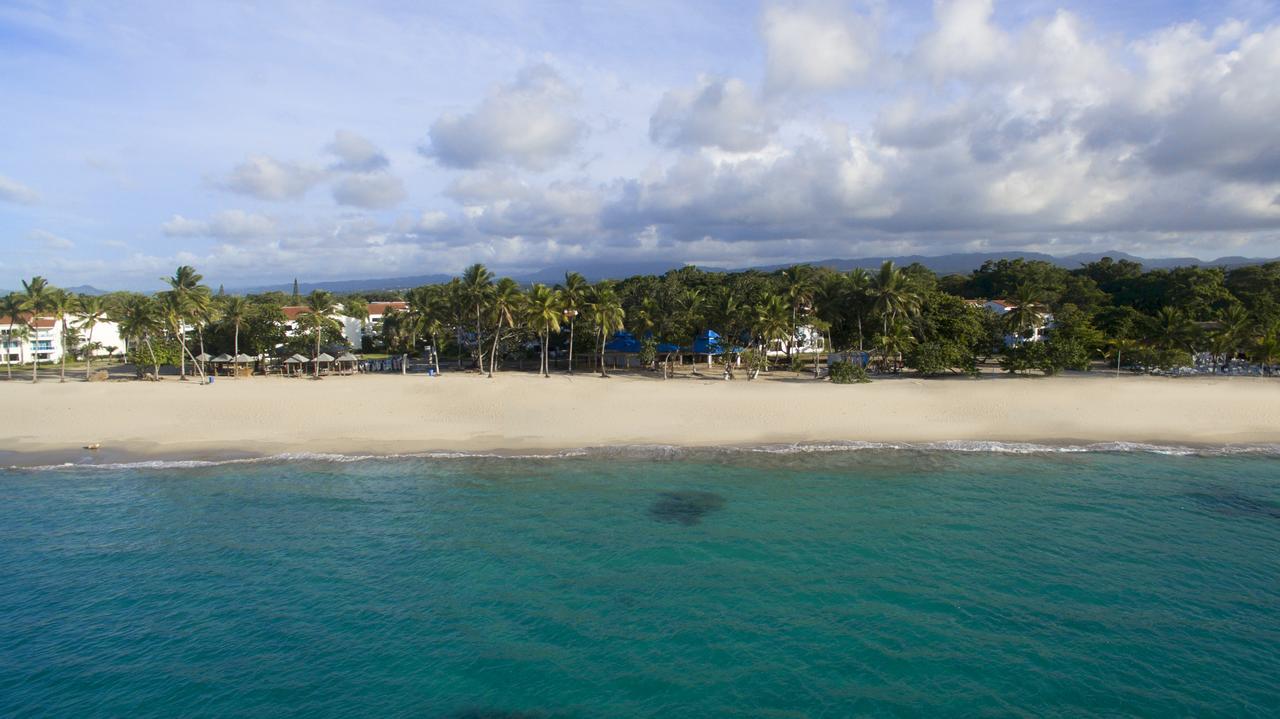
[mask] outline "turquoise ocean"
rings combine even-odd
[[[641,449],[534,457],[430,456],[387,458],[300,456],[253,461],[152,463],[0,470],[0,714],[4,716],[165,717],[415,717],[1280,716],[1280,456],[1273,451],[1197,451],[1111,445],[1079,451],[1019,445],[894,447],[853,446],[706,450]]]

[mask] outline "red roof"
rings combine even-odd
[[[388,302],[370,302],[367,306],[369,315],[374,316],[386,315],[389,308],[402,312],[409,310],[407,301],[390,301]]]
[[[287,320],[291,321],[296,320],[298,316],[309,311],[307,306],[286,306],[281,308],[283,313]]]
[[[57,320],[51,317],[41,317],[36,320],[35,325],[36,329],[51,329],[57,327]],[[30,313],[24,313],[12,321],[15,326],[20,325],[25,325],[30,317]],[[7,331],[11,321],[11,317],[0,317],[0,327],[2,327]]]

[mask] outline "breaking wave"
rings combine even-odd
[[[1132,442],[1103,442],[1080,444],[1057,444],[968,440],[931,442],[881,442],[859,441],[722,446],[637,445],[602,446],[540,452],[496,451],[433,451],[386,454],[352,454],[309,452],[290,452],[255,457],[216,459],[159,459],[107,462],[68,462],[33,466],[11,465],[8,469],[31,471],[35,470],[130,469],[144,470],[189,469],[223,466],[286,463],[348,463],[397,460],[553,460],[579,458],[674,460],[721,456],[738,456],[758,453],[774,455],[873,451],[936,452],[1019,455],[1039,455],[1097,453],[1144,453],[1169,456],[1208,457],[1252,455],[1280,457],[1280,444],[1202,445],[1167,445]]]

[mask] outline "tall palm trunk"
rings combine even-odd
[[[158,360],[154,352],[154,348],[149,335],[144,337],[147,347],[153,363],[153,368],[154,376],[158,381],[159,377],[159,365]]]
[[[315,379],[319,379],[319,362],[318,358],[320,354],[320,348],[321,330],[319,326],[317,326],[315,338],[315,351],[313,367],[313,376]]]
[[[432,357],[435,369],[436,375],[440,375],[440,370],[437,335],[433,332],[432,335]]]
[[[68,348],[67,343],[68,334],[67,331],[67,323],[64,315],[61,321],[62,326],[61,349],[60,383],[65,383],[66,357]]]
[[[239,356],[238,335],[239,337],[240,324],[238,320],[234,326],[234,343],[233,345],[236,358]],[[202,348],[202,354],[204,354],[203,347]],[[237,380],[238,378],[238,371],[237,373]]]
[[[488,377],[492,377],[496,369],[497,350],[500,337],[502,323],[500,319],[496,328],[492,351],[490,357]]]
[[[605,364],[605,333],[603,327],[601,327],[598,338],[599,356],[598,360],[601,374],[602,377],[608,377],[607,368]]]
[[[570,338],[568,352],[568,373],[573,374],[573,360],[574,338],[574,320],[570,319]]]
[[[88,380],[91,374],[91,369],[93,356],[92,341],[93,327],[90,325],[86,339],[86,346],[88,349],[86,350],[85,359],[86,363],[85,376],[86,381]]]
[[[10,354],[8,345],[13,341],[13,328],[14,324],[12,317],[8,327],[8,333],[5,340],[4,346],[5,360],[7,379],[12,381],[12,370],[10,358]],[[19,347],[21,347],[21,343],[19,343]]]

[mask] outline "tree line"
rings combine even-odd
[[[1043,261],[992,260],[970,273],[940,276],[920,264],[843,272],[802,264],[777,271],[707,272],[693,267],[594,283],[571,271],[560,284],[523,286],[476,263],[448,282],[395,291],[349,294],[272,292],[243,296],[211,291],[194,268],[183,266],[165,281],[169,288],[156,294],[114,293],[100,297],[70,295],[37,277],[23,283],[25,289],[0,299],[0,316],[7,316],[15,338],[35,330],[23,326],[22,317],[54,317],[72,352],[92,358],[92,327],[107,319],[118,322],[134,365],[202,372],[196,352],[271,355],[278,351],[312,353],[344,343],[336,313],[367,322],[370,301],[405,300],[408,311],[388,313],[359,350],[414,355],[427,349],[438,370],[441,356],[491,375],[514,357],[537,358],[540,373],[550,374],[553,355],[566,358],[569,372],[583,358],[605,375],[605,345],[616,331],[628,330],[641,340],[643,363],[656,367],[664,343],[688,347],[704,330],[715,330],[750,378],[771,366],[766,348],[776,339],[785,342],[787,367],[803,361],[791,351],[802,331],[819,335],[826,352],[866,352],[874,372],[913,371],[926,375],[975,372],[979,363],[996,357],[1009,372],[1084,370],[1097,360],[1142,370],[1187,365],[1194,354],[1209,353],[1218,363],[1241,357],[1270,368],[1280,355],[1280,262],[1236,268],[1194,267],[1146,270],[1138,263],[1105,258],[1068,270]],[[1000,317],[967,300],[1005,298],[1013,309]],[[301,333],[286,333],[283,306],[305,305],[296,319]],[[1043,342],[1022,342],[1047,315],[1053,316]]]

